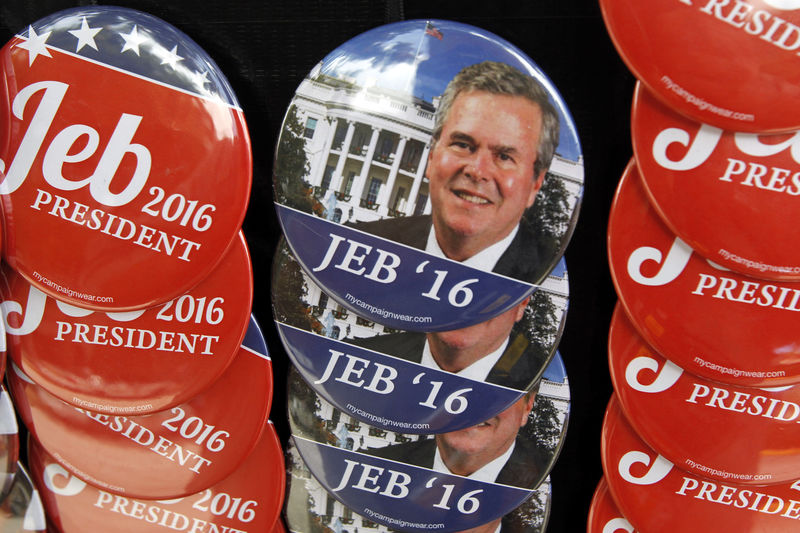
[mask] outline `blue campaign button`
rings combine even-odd
[[[365,510],[363,516],[345,505],[331,493],[312,475],[294,443],[290,439],[287,452],[287,475],[289,479],[285,503],[285,513],[286,523],[290,530],[300,533],[312,533],[315,524],[326,523],[335,531],[349,527],[356,531],[375,527],[374,518],[369,518]],[[546,530],[550,509],[552,488],[547,477],[526,501],[505,515],[480,526],[485,531],[495,531],[499,524],[501,531],[513,531],[519,533],[542,533]],[[391,526],[396,527],[402,525],[392,522]]]
[[[392,330],[346,311],[331,301],[322,290],[305,276],[284,249],[277,254],[273,283],[273,302],[278,331],[291,361],[315,391],[337,407],[358,419],[377,427],[409,433],[438,433],[465,428],[490,418],[506,409],[538,385],[541,377],[553,368],[564,368],[556,351],[566,314],[566,299],[558,293],[540,290],[507,312],[481,323],[455,330],[426,332]]]
[[[310,472],[328,493],[356,512],[373,521],[410,531],[428,530],[459,531],[498,520],[533,496],[549,474],[563,438],[569,406],[566,376],[561,384],[542,384],[537,394],[526,395],[497,416],[465,429],[432,435],[410,435],[365,425],[315,395],[296,372],[291,372],[289,379],[289,414],[294,443]]]
[[[300,84],[285,117],[275,159],[274,188],[278,215],[288,242],[306,273],[338,302],[365,317],[397,329],[431,331],[456,328],[480,322],[507,311],[540,287],[558,264],[574,228],[583,191],[584,172],[580,144],[570,114],[552,83],[533,61],[513,45],[481,29],[453,22],[414,20],[379,27],[354,38],[326,56]]]

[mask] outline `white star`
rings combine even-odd
[[[161,65],[168,64],[172,67],[173,71],[176,67],[178,62],[183,60],[183,58],[177,54],[177,44],[169,52],[163,51],[160,55],[164,56],[162,58]]]
[[[19,47],[28,51],[29,55],[29,65],[30,67],[38,55],[43,55],[47,57],[52,57],[49,52],[45,44],[51,33],[51,31],[38,36],[32,26],[29,27],[27,40],[17,45]]]
[[[200,90],[205,90],[205,85],[209,83],[208,76],[208,71],[203,71],[202,73],[195,71],[192,75],[194,85]]]
[[[87,45],[96,50],[99,50],[94,39],[95,35],[100,32],[102,28],[91,28],[87,22],[86,17],[83,17],[81,27],[79,30],[69,30],[69,33],[76,37],[78,39],[76,53],[80,51],[83,47]]]
[[[141,36],[138,33],[137,27],[135,24],[133,28],[129,34],[124,34],[120,33],[119,35],[125,40],[125,44],[122,49],[120,53],[123,53],[128,50],[131,50],[135,52],[137,56],[140,55],[139,45],[146,41],[147,41],[147,37]]]

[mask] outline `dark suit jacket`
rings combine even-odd
[[[546,355],[540,353],[530,342],[525,334],[517,331],[515,327],[511,332],[509,344],[486,378],[485,382],[503,386],[523,391],[527,391],[540,375],[548,361]],[[400,332],[365,338],[345,339],[345,341],[355,345],[416,363],[420,363],[426,338],[425,333],[417,332]]]
[[[492,272],[523,281],[536,284],[540,283],[554,266],[556,258],[540,249],[539,244],[541,239],[537,238],[535,230],[528,225],[523,223],[509,246],[497,262]],[[420,215],[408,217],[389,218],[371,222],[357,223],[353,228],[421,250],[425,249],[432,222],[431,215]]]
[[[528,440],[517,437],[514,450],[506,463],[498,474],[495,483],[530,489],[536,489],[546,475],[550,461]],[[370,455],[430,469],[433,465],[436,446],[435,438],[424,438],[417,441],[391,445],[379,448],[360,450]]]

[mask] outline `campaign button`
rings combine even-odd
[[[765,0],[758,2],[707,0],[680,0],[665,2],[637,2],[634,6],[622,1],[601,0],[600,4],[606,27],[621,57],[639,80],[666,105],[695,120],[733,131],[768,132],[784,132],[800,128],[800,72],[795,67],[800,40],[800,4],[795,0]]]
[[[47,522],[45,513],[39,493],[27,471],[21,463],[17,463],[11,474],[6,474],[4,481],[7,490],[0,502],[0,530],[5,533],[42,532],[47,531]]]
[[[797,479],[800,468],[800,450],[796,447],[800,434],[800,386],[757,389],[726,385],[689,374],[676,364],[661,357],[641,338],[619,307],[612,319],[609,340],[609,363],[612,381],[622,410],[641,438],[660,454],[677,466],[700,476],[743,484],[773,484]]]
[[[632,137],[637,166],[649,198],[668,227],[699,254],[725,267],[753,277],[780,280],[800,280],[800,252],[785,244],[800,235],[789,222],[796,213],[795,199],[800,193],[800,132],[780,135],[763,135],[727,132],[715,127],[690,121],[663,106],[638,84],[632,110]]]
[[[266,353],[244,343],[233,362],[220,379],[204,391],[177,407],[144,416],[116,416],[100,414],[72,406],[51,395],[32,381],[14,364],[6,376],[19,413],[28,430],[46,450],[70,472],[83,480],[109,492],[135,498],[164,499],[194,494],[219,482],[233,472],[249,454],[257,443],[268,416],[272,395],[271,363]],[[250,329],[259,328],[252,319]]]
[[[6,298],[0,305],[6,324],[10,356],[25,374],[53,395],[70,404],[101,413],[118,415],[131,414],[140,415],[167,409],[193,397],[219,378],[235,357],[247,329],[252,303],[252,267],[242,233],[212,274],[189,292],[153,309],[125,312],[95,312],[70,305],[48,296],[8,267],[3,268],[7,286],[1,290]]]
[[[636,329],[658,353],[694,375],[739,386],[773,386],[800,383],[800,360],[797,356],[795,328],[796,312],[800,311],[800,284],[751,278],[731,271],[701,257],[664,225],[647,199],[635,165],[631,162],[622,177],[612,206],[608,228],[608,250],[611,275],[621,303]]]
[[[117,533],[132,533],[173,531],[197,531],[256,532],[271,531],[279,515],[283,501],[285,481],[285,468],[280,443],[272,423],[267,423],[257,446],[247,459],[228,477],[211,487],[189,496],[170,500],[136,499],[111,493],[86,483],[69,472],[41,447],[35,439],[29,439],[28,452],[32,476],[39,489],[46,513],[54,529],[62,533],[84,533],[88,531],[113,531]]]
[[[355,512],[377,523],[410,531],[430,530],[459,531],[495,521],[524,503],[548,476],[563,441],[569,407],[567,384],[542,384],[538,392],[527,395],[500,414],[470,428],[433,435],[418,435],[380,429],[364,424],[320,398],[305,383],[296,371],[290,371],[288,388],[289,419],[294,443],[309,470],[326,491]]]
[[[733,531],[766,531],[780,533],[797,531],[797,522],[800,517],[800,501],[795,482],[764,486],[741,485],[732,480],[725,481],[711,480],[682,470],[647,446],[631,427],[620,410],[613,396],[604,419],[601,441],[601,455],[604,473],[611,493],[621,512],[638,531],[700,531],[708,533],[727,533]]]
[[[280,337],[294,366],[315,391],[339,409],[372,426],[409,433],[441,433],[468,427],[492,417],[515,403],[544,377],[555,383],[565,383],[566,374],[556,350],[566,318],[567,299],[563,293],[539,290],[512,309],[485,322],[456,330],[440,332],[395,331],[351,314],[334,302],[302,272],[286,247],[282,245],[277,253],[272,286],[274,311]]]
[[[7,124],[0,132],[0,194],[4,223],[3,258],[34,286],[54,297],[90,309],[125,311],[151,307],[185,293],[211,273],[239,232],[249,199],[252,172],[249,136],[242,112],[227,80],[207,53],[182,32],[151,15],[120,7],[94,6],[62,10],[24,28],[0,50],[4,93],[0,99],[0,112]]]
[[[355,512],[336,498],[335,494],[329,493],[311,473],[291,440],[287,452],[287,474],[289,478],[284,513],[289,530],[299,533],[311,533],[317,530],[319,523],[329,524],[333,531],[349,529],[362,531],[366,528],[376,528],[375,520],[366,513],[362,515]],[[540,485],[529,499],[521,505],[502,517],[480,526],[478,531],[498,531],[511,531],[521,533],[543,533],[547,525],[551,502],[551,484],[548,476]],[[393,523],[389,531],[402,530],[403,523]]]
[[[425,331],[455,329],[484,321],[511,308],[530,294],[556,268],[573,231],[583,193],[584,171],[580,144],[572,118],[556,88],[539,67],[518,48],[485,30],[450,21],[411,20],[375,28],[348,41],[324,57],[300,84],[285,116],[275,156],[274,185],[277,213],[287,240],[307,274],[339,303],[368,319],[397,329]]]
[[[621,515],[609,491],[607,482],[603,476],[598,484],[592,499],[589,511],[587,527],[587,533],[635,533],[633,526]]]

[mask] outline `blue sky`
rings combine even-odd
[[[500,61],[514,66],[538,79],[549,92],[562,118],[561,136],[558,152],[569,159],[576,160],[581,151],[577,134],[571,117],[556,88],[535,63],[516,47],[495,35],[475,27],[449,21],[435,20],[429,21],[444,34],[441,40],[425,34],[426,20],[413,20],[379,27],[364,33],[341,45],[323,59],[323,72],[332,76],[352,78],[360,85],[373,85],[394,90],[409,92],[428,101],[441,94],[449,80],[465,66],[487,60]]]

